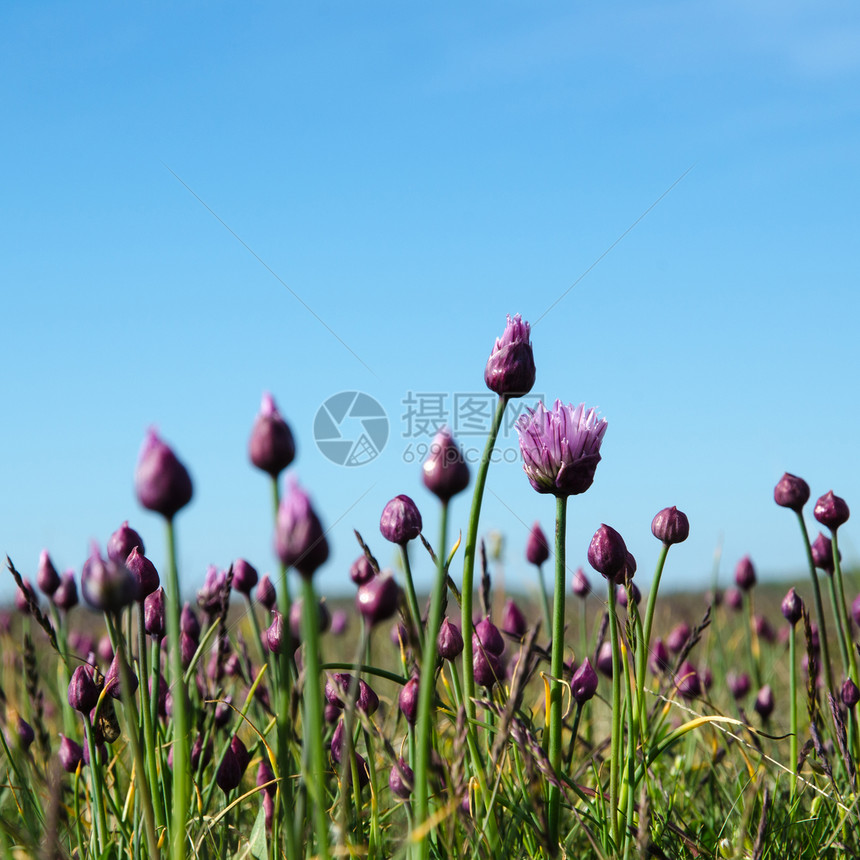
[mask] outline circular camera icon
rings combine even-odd
[[[319,408],[314,419],[313,434],[317,447],[326,458],[339,465],[350,467],[364,465],[376,459],[385,447],[389,436],[389,422],[387,414],[379,402],[365,392],[345,391],[331,396],[325,400]]]

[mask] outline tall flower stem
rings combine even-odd
[[[501,425],[508,398],[504,395],[500,395],[486,444],[476,476],[464,555],[463,579],[461,593],[461,624],[464,647],[462,658],[464,703],[468,720],[474,721],[476,717],[472,638],[473,584],[478,527],[484,490],[491,457]]]
[[[617,850],[619,846],[618,837],[619,786],[621,749],[622,743],[621,672],[622,672],[618,625],[616,614],[616,588],[614,578],[607,577],[610,637],[612,652],[612,690],[610,768],[610,828],[613,842]]]
[[[565,563],[566,537],[566,518],[567,496],[558,496],[556,501],[555,570],[555,579],[552,624],[550,699],[547,723],[549,732],[548,753],[551,767],[558,773],[560,769],[562,749],[561,739],[562,733],[562,683],[564,644],[563,638],[564,626],[566,567]],[[550,845],[556,846],[558,842],[560,805],[560,788],[556,785],[550,784],[548,796],[548,816]]]
[[[419,685],[418,715],[416,726],[415,790],[416,802],[415,806],[416,822],[419,828],[423,828],[428,820],[432,713],[432,706],[435,689],[435,672],[438,632],[441,625],[442,604],[446,585],[446,569],[448,502],[442,501],[440,516],[440,538],[437,550],[437,575],[431,595],[430,613],[425,640],[425,645]],[[424,829],[412,855],[418,860],[426,860],[429,856],[429,833]]]
[[[304,740],[308,744],[309,756],[307,764],[309,772],[305,774],[305,780],[313,805],[317,840],[316,853],[321,860],[327,860],[330,856],[328,837],[328,819],[326,806],[325,763],[322,732],[319,727],[323,725],[322,691],[320,683],[319,618],[316,595],[310,577],[302,577],[302,595],[303,599],[302,630],[305,647],[304,718],[303,730]]]
[[[288,858],[298,856],[298,847],[294,822],[293,786],[291,777],[292,759],[289,746],[291,733],[290,716],[290,705],[292,690],[292,647],[289,621],[291,606],[291,600],[286,565],[279,563],[278,607],[281,614],[285,639],[277,659],[278,671],[276,724],[278,776],[278,796],[281,801],[281,815],[275,817],[275,823],[284,828]],[[280,503],[280,492],[277,478],[273,476],[271,484],[274,522],[276,525]]]
[[[184,860],[186,853],[186,831],[190,792],[189,705],[183,672],[180,642],[180,631],[181,595],[179,584],[174,527],[172,518],[166,518],[168,558],[167,618],[170,647],[170,671],[173,705],[174,734],[173,739],[173,802],[170,833],[170,855],[173,860]]]
[[[834,606],[834,610],[838,613],[841,619],[842,631],[845,641],[845,647],[848,653],[849,663],[846,668],[850,673],[851,678],[856,684],[858,680],[858,674],[856,653],[851,632],[850,620],[845,597],[842,573],[838,547],[837,531],[833,529],[831,538],[834,569],[834,578],[839,606]]]
[[[146,655],[147,649],[146,633],[144,623],[144,605],[142,601],[137,603],[138,609],[138,671],[143,729],[146,760],[146,770],[154,811],[156,825],[160,829],[165,826],[165,815],[161,800],[156,761],[155,740],[148,684]],[[158,694],[158,688],[153,686],[153,695],[157,700]]]
[[[821,652],[823,660],[827,690],[834,691],[826,622],[822,602],[818,577],[807,530],[802,513],[798,511],[797,515],[804,543],[813,586],[813,594],[818,625]]]
[[[797,783],[798,753],[798,724],[797,701],[797,676],[796,653],[796,635],[795,624],[791,624],[789,634],[790,686],[790,757],[791,765],[790,786],[791,798],[795,796]]]
[[[404,570],[404,576],[406,584],[406,589],[407,601],[417,641],[419,654],[423,652],[423,635],[420,609],[414,585],[409,558],[407,545],[402,543],[401,547]]]
[[[663,543],[659,555],[653,581],[649,593],[643,627],[642,640],[636,652],[636,700],[638,704],[638,712],[637,716],[640,734],[644,743],[646,734],[645,717],[644,692],[648,655],[650,651],[650,641],[659,585],[670,545]]]
[[[538,572],[539,590],[544,624],[547,631],[551,633],[552,629],[552,620],[550,607],[542,565],[538,565]]]

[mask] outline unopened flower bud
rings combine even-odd
[[[142,448],[135,475],[135,483],[138,499],[145,508],[159,513],[167,519],[172,520],[176,513],[188,504],[192,497],[192,483],[189,473],[170,448],[158,436],[154,429],[150,429]]]
[[[282,500],[278,511],[276,529],[276,550],[283,564],[294,567],[303,578],[311,578],[316,570],[329,558],[329,548],[322,525],[306,493],[293,481],[288,492]]]
[[[575,595],[584,600],[591,593],[591,586],[582,568],[577,568],[573,576],[572,585],[572,590]]]
[[[701,680],[699,674],[693,665],[688,661],[684,661],[678,671],[675,683],[676,689],[681,696],[686,699],[694,699],[701,695]]]
[[[487,363],[484,375],[486,385],[492,391],[501,396],[512,397],[521,397],[530,392],[535,382],[536,370],[530,338],[530,325],[521,318],[520,314],[516,314],[513,318],[508,314],[506,327],[501,338],[497,338]]]
[[[587,656],[581,666],[574,672],[571,683],[571,691],[573,698],[580,706],[592,698],[596,692],[598,685],[598,677]]]
[[[74,773],[83,760],[83,747],[73,740],[61,734],[58,752],[58,757],[61,765],[67,773]]]
[[[816,567],[824,571],[829,575],[833,575],[835,568],[832,543],[832,539],[825,537],[820,531],[815,540],[812,542],[811,549],[813,561]]]
[[[408,496],[400,494],[386,504],[380,519],[380,531],[384,538],[393,543],[403,546],[420,535],[422,528],[422,519],[419,511],[414,501]]]
[[[78,665],[73,671],[68,688],[68,701],[71,707],[81,713],[88,713],[95,707],[99,697],[99,691],[93,679],[91,670],[88,666]]]
[[[765,685],[759,691],[754,705],[754,709],[764,721],[768,720],[774,710],[775,704],[774,694],[770,685]]]
[[[844,705],[850,709],[854,709],[860,700],[860,690],[851,678],[847,678],[844,682],[841,689],[841,697]]]
[[[106,550],[108,558],[120,564],[127,563],[127,559],[132,550],[137,548],[141,556],[145,553],[144,543],[139,533],[130,527],[127,519],[109,538],[106,546]]]
[[[467,487],[470,479],[469,468],[464,459],[460,449],[447,428],[442,428],[435,436],[430,447],[430,452],[422,467],[423,481],[426,487],[442,501],[447,502]]]
[[[592,567],[608,579],[614,579],[623,572],[627,564],[627,549],[622,536],[614,529],[603,523],[595,533],[590,543],[587,555],[588,560]]]
[[[39,589],[46,595],[50,597],[55,593],[60,584],[60,578],[58,573],[51,560],[47,550],[42,550],[36,577],[36,582]]]
[[[774,499],[777,505],[793,510],[799,514],[810,497],[810,487],[803,479],[786,472],[774,488]]]
[[[814,508],[814,516],[817,521],[834,532],[849,519],[850,512],[847,504],[844,499],[835,495],[830,491],[818,499]]]
[[[232,587],[235,591],[248,596],[258,583],[258,572],[251,564],[244,559],[240,558],[235,561],[233,565],[233,572]]]
[[[359,587],[356,598],[356,607],[369,625],[373,625],[392,617],[396,611],[400,598],[400,590],[396,582],[390,574],[382,573]]]
[[[239,785],[249,762],[250,757],[244,744],[235,734],[223,757],[216,773],[216,784],[226,793],[236,789]]]
[[[691,629],[689,625],[684,622],[680,622],[672,630],[666,638],[666,646],[672,653],[677,654],[683,649],[691,635]]]
[[[268,573],[266,573],[260,578],[256,592],[256,599],[266,609],[271,610],[275,607],[277,600],[276,592],[274,586]]]
[[[742,558],[737,564],[735,572],[735,582],[738,588],[742,591],[749,591],[756,583],[756,574],[755,569],[749,556],[747,555]]]
[[[504,652],[505,647],[505,643],[500,631],[492,622],[489,617],[485,617],[476,625],[474,631],[472,639],[473,647],[473,651],[484,650],[498,656]]]
[[[78,604],[78,597],[77,586],[75,580],[75,575],[73,570],[67,570],[60,578],[60,583],[53,595],[53,603],[60,609],[67,612]]]
[[[410,797],[414,784],[414,772],[404,759],[400,757],[395,765],[392,766],[389,776],[389,786],[393,794],[400,799],[406,799]]]
[[[165,593],[163,588],[160,587],[146,597],[144,603],[144,628],[146,633],[151,636],[157,638],[163,637],[165,633],[166,622],[165,609]]]
[[[462,652],[464,645],[462,636],[459,627],[454,624],[446,617],[442,622],[437,640],[438,655],[443,659],[453,661]]]
[[[499,656],[486,648],[474,649],[473,656],[473,674],[476,685],[491,688],[504,677],[505,673]]]
[[[550,554],[547,539],[539,523],[535,522],[530,533],[526,548],[526,558],[529,563],[539,567],[548,560]]]
[[[419,679],[413,676],[403,687],[399,695],[399,705],[400,709],[408,723],[413,726],[417,723],[419,694]]]
[[[749,692],[751,688],[751,683],[750,676],[746,673],[736,674],[730,671],[726,677],[727,686],[735,699],[740,700],[744,698]]]
[[[137,598],[137,582],[126,566],[110,560],[104,560],[101,556],[97,545],[93,544],[91,554],[83,566],[81,576],[81,588],[84,599],[94,609],[105,612],[118,612]]]
[[[137,601],[143,601],[159,587],[160,579],[154,564],[142,554],[142,550],[138,546],[134,546],[128,555],[125,564],[128,570],[132,573],[137,585]]]
[[[249,443],[249,456],[253,465],[275,478],[295,459],[295,442],[290,429],[278,410],[270,393],[264,392],[260,412],[254,422]]]
[[[791,587],[782,602],[781,609],[783,615],[791,626],[795,626],[802,616],[803,602],[797,593],[794,587]]]
[[[352,580],[356,585],[360,586],[370,581],[376,574],[376,572],[366,555],[360,555],[353,563],[350,569],[350,576]]]
[[[522,611],[513,599],[508,599],[504,607],[502,619],[502,630],[514,637],[520,639],[524,636],[528,628],[527,621]]]
[[[689,536],[689,522],[686,515],[673,506],[662,510],[655,515],[651,526],[652,534],[666,546],[682,542]]]

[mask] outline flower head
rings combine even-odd
[[[598,677],[587,656],[583,663],[574,673],[571,682],[571,691],[574,699],[578,705],[582,705],[593,697],[597,689],[598,683]]]
[[[112,612],[118,611],[136,600],[138,592],[138,584],[133,575],[124,564],[119,564],[109,559],[106,561],[101,555],[98,546],[94,543],[89,557],[83,566],[81,576],[81,588],[84,599],[93,608],[99,611]]]
[[[393,543],[403,546],[420,535],[422,527],[422,520],[421,515],[415,503],[409,496],[401,494],[389,501],[385,506],[382,513],[380,523],[380,530],[383,537]]]
[[[289,491],[282,501],[278,512],[276,531],[276,548],[281,561],[286,565],[295,567],[299,574],[308,579],[328,558],[329,548],[322,525],[314,510],[306,493],[293,481]]]
[[[538,492],[564,497],[585,492],[592,484],[596,468],[601,458],[600,448],[607,425],[606,419],[599,419],[594,408],[586,411],[584,404],[574,407],[570,404],[565,406],[558,399],[551,413],[540,401],[534,410],[527,410],[529,414],[520,416],[516,424],[523,461],[523,467],[534,489]]]
[[[738,588],[742,591],[748,591],[756,584],[756,573],[752,562],[749,556],[744,556],[737,564],[735,572],[735,582]]]
[[[823,570],[831,576],[835,570],[832,541],[819,532],[818,536],[812,543],[811,550],[813,561],[816,567]]]
[[[138,532],[131,528],[127,519],[110,537],[107,542],[106,549],[108,558],[118,563],[125,563],[132,550],[137,547],[142,556],[145,552],[144,543]]]
[[[138,498],[144,507],[161,514],[170,521],[177,512],[192,500],[192,483],[189,473],[170,448],[160,439],[155,430],[150,428],[141,450],[135,475],[135,485]]]
[[[264,392],[260,412],[255,421],[249,442],[249,455],[253,465],[275,477],[295,459],[295,443],[290,429],[279,412],[270,393]]]
[[[58,573],[51,560],[47,550],[42,550],[36,577],[36,581],[39,588],[43,593],[49,596],[53,596],[60,584],[60,578]]]
[[[814,508],[814,516],[817,521],[829,528],[834,532],[848,520],[850,513],[848,505],[843,498],[837,496],[830,491],[818,499]]]
[[[774,499],[777,505],[788,508],[800,513],[810,496],[810,489],[806,481],[801,478],[786,472],[774,488]]]
[[[460,449],[447,428],[442,428],[436,435],[431,443],[429,455],[423,464],[423,481],[426,487],[442,501],[447,502],[455,495],[464,490],[469,485],[469,469]]]
[[[549,558],[549,548],[547,539],[539,523],[535,522],[530,533],[526,548],[526,558],[529,563],[539,567]]]
[[[627,558],[628,554],[625,542],[619,533],[611,527],[602,524],[593,537],[588,549],[587,558],[592,567],[608,579],[613,580],[627,569]]]
[[[686,515],[673,506],[662,510],[655,515],[651,526],[652,534],[667,546],[685,541],[689,535],[689,523]]]
[[[497,394],[509,397],[520,397],[528,393],[534,385],[536,372],[532,348],[530,341],[530,324],[522,320],[520,315],[516,314],[513,318],[508,314],[506,328],[501,338],[497,339],[487,363],[484,375],[487,386]]]

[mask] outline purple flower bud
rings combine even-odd
[[[343,753],[343,749],[344,721],[340,720],[335,729],[330,744],[330,748],[332,757],[336,764],[341,764]]]
[[[277,601],[275,589],[271,581],[270,574],[266,573],[260,578],[256,592],[256,598],[259,604],[269,610],[273,609]]]
[[[548,411],[540,401],[534,410],[526,409],[527,413],[520,416],[516,423],[524,470],[533,488],[540,493],[549,493],[561,497],[583,493],[592,485],[597,465],[601,458],[600,449],[607,425],[606,419],[598,419],[595,409],[585,410],[584,403],[574,408],[572,404],[566,406],[556,399],[553,411]]]
[[[238,592],[249,596],[251,592],[258,582],[258,572],[251,564],[244,559],[240,558],[235,561],[233,565],[233,571],[232,588]]]
[[[754,709],[759,715],[763,721],[767,721],[773,712],[775,705],[774,695],[770,685],[765,685],[758,692],[754,706]]]
[[[841,689],[841,696],[843,703],[847,708],[852,709],[860,702],[860,690],[851,678],[847,678],[844,682]]]
[[[26,750],[30,747],[35,739],[35,732],[31,725],[24,720],[19,713],[16,723],[16,737],[21,749]]]
[[[452,662],[463,651],[464,643],[459,627],[451,622],[446,616],[442,622],[437,640],[437,648],[439,657]]]
[[[829,575],[833,575],[835,568],[832,543],[832,539],[825,537],[820,531],[811,546],[813,561],[816,567],[824,571]]]
[[[668,672],[671,667],[669,649],[661,638],[657,638],[651,646],[651,652],[649,660],[649,666],[653,674],[662,674]]]
[[[485,648],[473,650],[473,674],[476,685],[491,688],[506,676],[499,656]]]
[[[187,669],[193,659],[198,647],[198,642],[184,631],[180,633],[180,652],[183,669]]]
[[[735,582],[738,588],[742,591],[749,591],[756,583],[756,571],[748,555],[742,558],[737,564],[735,572]]]
[[[744,698],[749,692],[751,688],[751,683],[750,676],[746,673],[735,674],[734,672],[729,672],[726,677],[727,686],[735,699],[740,700]]]
[[[371,580],[376,574],[371,563],[366,555],[360,555],[353,563],[350,569],[350,576],[353,582],[359,586],[363,585]]]
[[[795,626],[802,616],[803,601],[796,592],[793,586],[788,592],[782,602],[781,609],[783,615],[791,626]]]
[[[627,562],[627,548],[621,535],[614,529],[606,525],[602,524],[593,537],[590,543],[587,555],[588,560],[591,566],[605,577],[613,580],[625,569]]]
[[[335,610],[331,616],[331,622],[330,629],[333,636],[341,636],[345,633],[349,626],[349,617],[344,610]]]
[[[356,606],[368,625],[372,625],[391,618],[397,610],[400,598],[400,589],[391,575],[382,573],[359,587],[356,598]]]
[[[419,679],[413,676],[402,688],[399,695],[399,705],[400,709],[408,723],[413,726],[417,723],[419,694]]]
[[[860,627],[860,595],[859,593],[852,603],[851,611],[854,622]]]
[[[96,706],[99,696],[99,691],[93,679],[92,672],[88,666],[78,665],[72,673],[67,692],[69,705],[81,713],[88,713]]]
[[[268,796],[274,797],[277,791],[277,784],[271,767],[264,757],[262,758],[258,767],[255,784],[258,789],[265,786],[264,791]]]
[[[282,500],[278,511],[275,542],[278,555],[283,564],[294,567],[305,580],[311,578],[316,570],[329,558],[329,548],[322,525],[313,508],[309,498],[296,482],[292,481],[288,492]]]
[[[60,578],[60,583],[53,595],[53,600],[56,606],[60,609],[67,612],[77,605],[78,601],[78,596],[74,570],[67,570]]]
[[[513,599],[508,599],[504,607],[502,619],[502,630],[514,637],[520,639],[524,636],[528,628],[527,621],[522,611]]]
[[[694,699],[701,695],[701,682],[699,674],[693,665],[688,661],[684,661],[678,671],[675,681],[675,685],[678,692],[684,699]]]
[[[198,734],[192,746],[190,753],[190,764],[193,771],[197,770],[202,762],[204,769],[211,760],[214,748],[211,736],[204,745],[204,735]]]
[[[137,595],[137,584],[134,577],[125,565],[109,560],[105,561],[101,556],[97,545],[93,543],[90,556],[83,566],[81,576],[81,588],[84,599],[94,609],[105,612],[117,612],[133,602]]]
[[[127,519],[109,538],[106,547],[107,557],[119,564],[127,564],[127,559],[132,550],[137,548],[141,556],[145,553],[144,544],[138,532],[130,527]]]
[[[622,607],[627,607],[628,603],[628,594],[631,596],[636,605],[640,604],[642,595],[637,585],[631,579],[626,586],[620,585],[617,586],[617,601]]]
[[[114,649],[109,635],[106,633],[102,635],[98,641],[96,650],[99,658],[103,663],[110,663],[114,658]]]
[[[234,735],[223,757],[216,773],[216,783],[226,794],[238,787],[250,760],[250,757],[245,746],[238,736]]]
[[[766,642],[771,643],[775,642],[776,638],[776,634],[772,626],[764,616],[759,615],[755,615],[753,619],[754,628],[757,636]]]
[[[141,450],[135,475],[135,485],[138,499],[145,508],[159,513],[167,519],[172,520],[176,513],[188,504],[192,497],[192,482],[187,470],[171,450],[160,438],[152,427],[148,433]]]
[[[389,776],[389,786],[393,794],[397,797],[404,800],[410,798],[414,784],[414,772],[404,759],[400,757],[395,765],[392,766]]]
[[[301,640],[302,632],[303,615],[304,609],[303,610],[304,600],[300,598],[291,604],[289,620],[290,632],[295,640]],[[318,628],[320,633],[327,631],[330,625],[331,618],[325,600],[318,601]]]
[[[422,528],[422,519],[419,511],[415,503],[409,496],[400,494],[386,504],[383,510],[380,521],[380,531],[384,538],[393,543],[403,546],[420,535]]]
[[[350,688],[354,681],[352,676],[347,673],[335,673],[327,681],[325,687],[325,695],[327,702],[339,708],[344,708],[346,700],[350,694]],[[379,704],[379,698],[369,685],[361,679],[358,679],[357,695],[355,704],[357,709],[369,716],[377,711]]]
[[[137,593],[137,601],[143,601],[159,587],[160,581],[158,573],[153,563],[143,555],[139,547],[135,546],[128,555],[125,564],[136,581]]]
[[[793,510],[799,514],[810,497],[810,487],[803,479],[786,472],[774,488],[774,499],[777,505]]]
[[[530,533],[526,548],[526,558],[529,563],[539,567],[548,560],[550,554],[547,539],[539,523],[535,522]]]
[[[40,555],[40,559],[36,577],[37,586],[44,594],[50,597],[55,593],[60,584],[60,578],[58,573],[51,560],[47,550],[43,550]]]
[[[67,773],[74,773],[83,761],[83,748],[73,740],[61,734],[58,756],[61,765]]]
[[[604,641],[601,645],[596,658],[596,665],[598,670],[606,677],[611,678],[613,671],[613,666],[612,647],[610,642]]]
[[[572,590],[575,595],[584,600],[591,593],[591,586],[582,568],[577,568],[573,576],[572,586]]]
[[[231,706],[232,702],[232,695],[227,694],[223,701],[218,702],[215,707],[214,722],[216,728],[223,729],[229,724],[233,715],[233,711]]]
[[[166,620],[165,611],[165,593],[163,588],[160,587],[146,597],[144,603],[144,628],[146,633],[151,636],[157,638],[163,637],[165,633]]]
[[[844,499],[835,495],[830,491],[818,499],[814,508],[814,516],[817,521],[834,532],[849,519],[850,512],[847,504]]]
[[[689,523],[686,515],[673,506],[662,510],[655,515],[651,526],[652,534],[666,546],[668,546],[685,541],[689,535]]]
[[[267,391],[263,394],[260,412],[254,422],[249,442],[249,457],[254,466],[275,478],[295,459],[295,442],[289,427],[279,412],[271,395]]]
[[[499,630],[491,621],[487,615],[476,625],[472,639],[473,647],[473,651],[477,652],[482,649],[499,657],[504,651],[505,647],[504,639]]]
[[[198,590],[197,599],[198,606],[210,617],[220,614],[227,580],[227,572],[220,570],[214,565],[208,565],[202,588]]]
[[[169,694],[169,688],[163,676],[159,674],[158,692],[156,704],[158,717],[166,718],[167,714],[167,698]],[[152,677],[148,681],[148,688],[151,699],[153,695],[153,690]]]
[[[184,602],[180,617],[180,629],[192,639],[198,642],[201,632],[201,628],[199,620],[196,614],[188,602]]]
[[[740,590],[736,588],[730,588],[725,591],[724,597],[726,605],[734,611],[739,611],[743,605],[743,598]]]
[[[38,605],[38,597],[29,579],[24,578],[23,581],[23,589],[20,587],[16,588],[15,595],[15,605],[18,612],[25,615],[29,615],[31,610],[30,607],[31,603]]]
[[[666,638],[666,644],[670,652],[677,654],[681,652],[690,637],[692,631],[689,625],[681,621],[679,624],[675,626]]]
[[[487,363],[484,375],[486,385],[492,391],[501,396],[512,397],[521,397],[530,392],[535,382],[536,371],[530,337],[530,324],[522,320],[520,314],[516,314],[513,318],[508,314],[506,328],[501,338],[497,338]]]
[[[324,708],[324,719],[327,724],[331,724],[338,720],[341,713],[341,709],[334,705],[326,701]]]
[[[118,700],[122,698],[123,691],[122,682],[123,680],[119,665],[119,655],[115,655],[112,660],[106,674],[104,683],[108,694]],[[126,665],[130,687],[129,691],[129,695],[133,696],[137,689],[139,684],[137,676],[133,671],[130,666]]]
[[[424,485],[443,502],[447,502],[454,496],[466,489],[470,478],[469,468],[464,459],[460,449],[447,428],[441,428],[431,443],[429,455],[423,464],[422,471]]]
[[[592,698],[596,692],[598,685],[598,677],[587,656],[581,666],[574,672],[571,683],[571,691],[573,698],[580,706]]]
[[[278,611],[273,611],[271,624],[267,629],[265,633],[266,641],[270,652],[276,654],[282,653],[285,646],[285,626],[283,621],[283,617]]]

